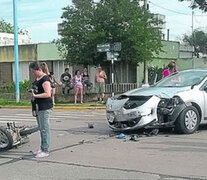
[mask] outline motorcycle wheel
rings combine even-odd
[[[10,149],[13,145],[13,139],[9,131],[7,131],[4,127],[0,127],[0,151],[3,150]]]
[[[33,133],[37,132],[39,130],[38,126],[35,126],[31,127],[25,127],[24,129],[20,130],[20,136],[26,136]]]

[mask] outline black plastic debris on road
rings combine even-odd
[[[129,140],[132,141],[136,142],[139,141],[139,136],[132,134],[134,135],[131,135]]]

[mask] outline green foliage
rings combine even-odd
[[[17,102],[5,99],[0,99],[0,106],[31,106],[31,103],[27,101],[21,101],[17,103]]]
[[[163,23],[156,19],[147,11],[139,5],[139,0],[135,0],[131,1],[127,0],[102,0],[98,3],[96,3],[92,0],[73,0],[73,5],[65,7],[62,15],[63,23],[61,24],[62,30],[60,31],[61,39],[57,42],[60,51],[64,51],[62,54],[64,58],[68,60],[72,64],[97,64],[103,61],[105,54],[96,52],[97,44],[121,42],[122,48],[120,55],[121,60],[130,63],[138,63],[146,60],[149,61],[153,58],[153,52],[158,53],[161,49],[161,33],[159,29],[154,27],[160,23]]]
[[[206,12],[207,12],[207,1],[205,0],[194,0],[192,1],[191,2],[191,8],[193,9],[198,8]],[[188,0],[178,0],[181,1],[190,1]]]
[[[151,84],[155,83],[154,80],[157,82],[158,81],[162,79],[162,73],[165,68],[166,67],[161,68],[157,66],[153,67],[155,66],[151,66],[149,67],[148,68],[148,80],[149,84]]]
[[[9,23],[5,21],[2,19],[0,21],[0,32],[13,33],[13,26]]]
[[[23,93],[28,92],[28,89],[31,89],[32,85],[31,81],[25,81],[27,80],[23,81],[20,81],[19,85],[20,89],[20,92]]]
[[[2,19],[0,19],[0,32],[7,33],[14,33],[14,29],[11,23],[9,23]],[[24,35],[28,34],[28,31],[26,30],[21,29],[17,30],[20,31],[18,33],[22,35]]]
[[[3,93],[15,93],[16,89],[15,88],[15,83],[13,82],[9,83],[5,83],[1,85],[0,92]],[[19,83],[20,93],[26,93],[28,89],[30,89],[32,87],[32,83],[29,81],[20,81]]]
[[[189,45],[194,46],[195,50],[195,54],[197,55],[198,53],[207,54],[207,33],[204,32],[197,29],[195,31],[194,29],[193,35],[189,35],[189,36],[185,34],[183,40],[183,42]]]

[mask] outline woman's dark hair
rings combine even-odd
[[[78,70],[80,73],[80,70],[79,69],[75,71],[75,75],[77,75]]]
[[[52,72],[50,72],[50,75],[54,75],[54,73]]]
[[[41,69],[41,65],[40,62],[36,61],[33,62],[32,61],[29,65],[29,68],[33,70],[37,70]]]

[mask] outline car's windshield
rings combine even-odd
[[[176,74],[174,74],[165,78],[158,82],[155,86],[158,87],[182,87],[195,85],[200,83],[205,76],[207,76],[207,71],[201,71],[203,70],[197,71],[199,70],[195,71],[194,70],[190,71],[186,71],[180,72]]]

